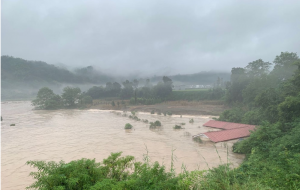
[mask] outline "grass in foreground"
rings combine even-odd
[[[144,155],[144,162],[138,162],[131,156],[121,157],[121,152],[116,153],[111,153],[111,155],[100,163],[90,159],[83,159],[72,161],[68,163],[62,162],[29,161],[26,163],[39,171],[29,173],[36,181],[26,189],[64,189],[68,190],[75,189],[88,189],[93,190],[108,189],[129,189],[133,190],[148,189],[156,189],[205,190],[218,189],[223,190],[228,189],[233,190],[251,190],[260,189],[265,190],[270,188],[261,184],[259,181],[255,181],[255,179],[239,180],[238,174],[235,169],[230,169],[229,164],[221,165],[219,167],[206,170],[200,170],[188,171],[184,169],[178,174],[175,173],[174,167],[174,159],[172,158],[170,171],[167,171],[164,165],[160,165],[158,162],[150,163],[148,154]]]

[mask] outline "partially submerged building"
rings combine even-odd
[[[220,131],[214,131],[203,133],[193,136],[194,137],[198,136],[203,137],[209,138],[211,141],[216,142],[228,141],[229,140],[237,139],[250,136],[250,131],[256,130],[255,129],[256,125],[252,125],[237,123],[219,121],[211,120],[203,124],[203,126],[221,129]]]

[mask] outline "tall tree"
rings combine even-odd
[[[126,81],[122,83],[124,87],[121,91],[121,93],[120,94],[122,99],[126,99],[131,98],[134,93],[133,85],[132,82],[131,82],[127,80]]]
[[[227,88],[226,101],[229,102],[242,102],[243,100],[242,92],[246,87],[249,82],[249,80],[246,74],[244,73],[246,73],[245,69],[241,68],[232,68],[231,73],[231,81],[227,86],[228,90]]]
[[[139,83],[140,82],[136,79],[134,79],[133,82],[134,91],[135,103],[136,104],[137,99],[137,95],[136,94]]]
[[[250,77],[261,77],[261,76],[269,73],[269,68],[270,70],[271,63],[267,62],[265,62],[261,59],[258,59],[258,60],[248,63],[248,64],[245,68],[245,69],[247,73]]]
[[[274,62],[275,64],[272,74],[276,76],[279,80],[286,80],[291,78],[297,68],[297,66],[293,64],[300,59],[299,58],[297,54],[298,53],[288,52],[281,52],[281,54],[275,58]]]
[[[65,106],[70,107],[74,107],[77,101],[78,102],[79,100],[81,91],[80,88],[76,87],[76,88],[69,87],[65,87],[63,90],[62,98],[65,105]]]

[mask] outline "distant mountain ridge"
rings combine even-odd
[[[88,67],[87,72],[83,73],[79,71],[86,69],[84,68],[80,69],[74,73],[66,69],[57,67],[57,66],[40,61],[30,61],[19,58],[15,58],[11,56],[1,56],[1,79],[5,81],[18,82],[29,82],[36,81],[50,83],[50,84],[55,83],[68,83],[72,84],[95,83],[105,83],[109,81],[113,80],[112,77],[106,76],[107,75],[97,73],[92,67]]]
[[[35,83],[56,84],[60,83],[75,84],[92,84],[99,85],[115,81],[122,82],[122,77],[113,77],[95,70],[92,66],[89,66],[77,69],[73,72],[63,68],[41,61],[30,61],[23,59],[10,56],[1,56],[1,79],[5,87],[8,81],[11,85],[14,83]],[[218,77],[223,79],[223,81],[230,81],[230,72],[216,72],[212,71],[208,72],[202,71],[202,72],[191,74],[178,75],[174,75],[168,76],[175,82],[191,84],[204,84],[202,85],[212,84],[216,81]],[[157,82],[161,80],[163,76],[155,76],[151,77],[143,77],[143,79],[149,78],[153,82]],[[133,77],[128,77],[128,80],[133,80]]]

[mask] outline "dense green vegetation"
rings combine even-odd
[[[252,133],[250,137],[235,144],[233,148],[235,152],[242,153],[247,155],[247,160],[237,169],[231,171],[239,177],[241,181],[249,178],[273,189],[300,189],[300,60],[296,53],[283,52],[274,59],[275,66],[271,72],[270,69],[271,63],[265,62],[260,59],[250,63],[244,68],[232,68],[231,82],[227,84],[227,92],[225,98],[228,104],[234,105],[232,109],[226,111],[220,116],[219,120],[259,125],[256,131]]]
[[[170,171],[166,170],[165,166],[161,165],[157,162],[151,163],[147,154],[144,157],[144,162],[136,162],[132,156],[121,157],[121,152],[117,153],[112,153],[108,158],[103,160],[101,163],[88,159],[77,160],[66,163],[62,161],[58,163],[54,162],[36,161],[29,161],[26,163],[38,169],[38,172],[32,172],[29,174],[37,180],[27,188],[30,189],[61,189],[70,190],[81,189],[100,190],[121,189],[119,190],[128,189],[136,190],[145,189],[176,189],[180,190],[197,189],[209,190],[214,189],[238,189],[242,190],[265,189],[270,189],[258,183],[254,183],[246,179],[243,184],[238,183],[238,179],[229,168],[228,165],[223,165],[217,168],[211,169],[207,171],[196,171],[188,172],[183,168],[180,174],[176,175],[173,162],[172,161]],[[173,155],[172,160],[174,160]]]

